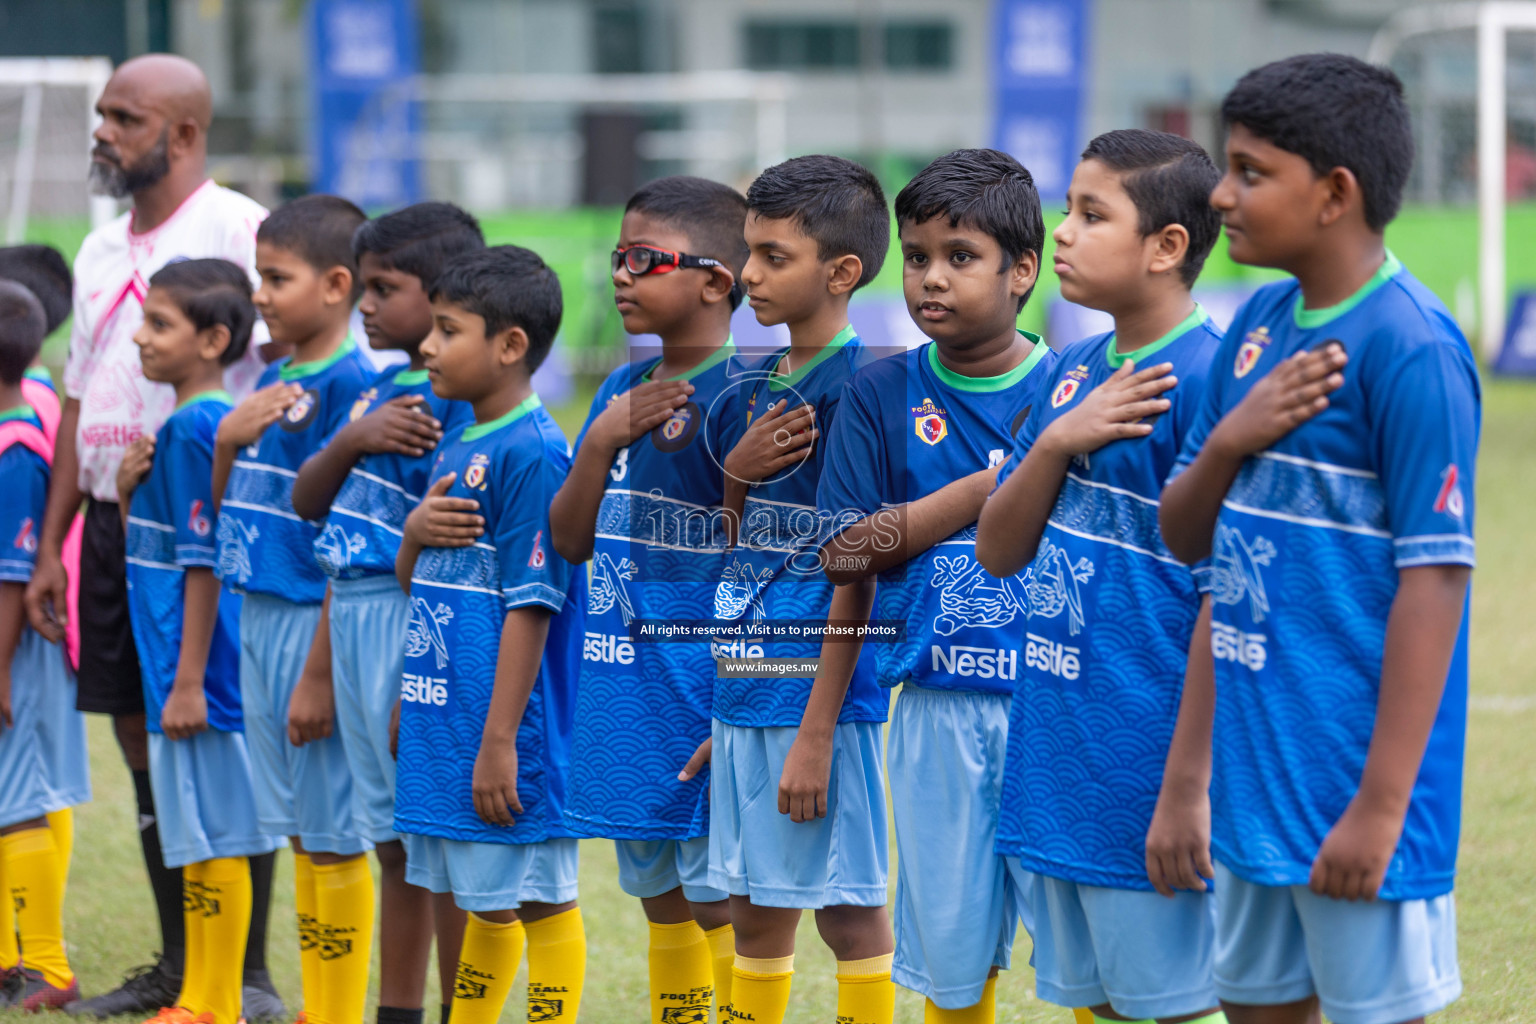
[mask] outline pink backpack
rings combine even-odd
[[[0,453],[16,444],[21,444],[43,458],[51,468],[54,447],[61,415],[61,406],[57,394],[44,383],[25,377],[21,383],[24,398],[37,415],[42,427],[20,420],[0,421]],[[65,644],[71,667],[78,668],[80,643],[78,614],[79,572],[84,517],[77,514],[63,543],[62,558],[68,576]]]

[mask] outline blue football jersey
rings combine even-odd
[[[1157,799],[1181,695],[1190,636],[1200,603],[1194,573],[1166,549],[1157,526],[1160,491],[1198,410],[1220,334],[1199,309],[1162,338],[1130,354],[1118,354],[1113,333],[1088,338],[1063,350],[1052,374],[1044,378],[998,483],[1010,477],[1043,431],[1132,358],[1140,368],[1170,362],[1179,384],[1167,394],[1172,406],[1155,420],[1150,436],[1117,441],[1072,461],[1026,577],[1027,614],[1020,677],[1012,705],[997,845],[999,852],[1017,856],[1031,871],[1096,886],[1148,890],[1143,843]]]
[[[1033,335],[1034,349],[1018,367],[995,378],[969,378],[940,364],[935,343],[882,359],[857,373],[846,387],[831,434],[818,492],[819,509],[839,530],[866,516],[925,497],[960,478],[1003,463],[1034,398],[1041,377],[1051,372],[1057,357]],[[1011,694],[1017,679],[1027,605],[1022,574],[1001,581],[986,573],[974,556],[976,530],[974,522],[912,559],[879,574],[872,619],[905,624],[905,639],[895,643],[872,641],[880,684],[891,688],[909,679],[921,687],[962,691]]]
[[[322,524],[302,519],[292,509],[291,493],[298,469],[346,419],[364,386],[377,374],[351,337],[335,353],[323,360],[294,365],[288,358],[268,367],[258,382],[259,389],[280,381],[303,385],[303,394],[256,443],[243,449],[234,462],[220,506],[217,530],[219,576],[225,586],[237,592],[261,592],[299,604],[315,604],[323,601],[327,579],[316,562],[314,546]]]
[[[430,468],[434,479],[453,471],[458,475],[448,494],[478,500],[486,531],[477,543],[463,548],[427,548],[420,553],[412,579],[401,698],[395,827],[398,831],[473,842],[530,843],[571,834],[563,827],[586,576],[554,553],[549,538],[549,506],[571,464],[566,440],[535,395],[500,419],[463,428],[445,437]],[[551,613],[542,661],[517,734],[518,794],[524,810],[511,828],[489,825],[475,811],[472,793],[473,772],[494,687],[503,625],[509,610],[538,607]]]
[[[817,511],[816,490],[826,459],[826,439],[847,381],[874,358],[849,326],[812,360],[784,375],[773,372],[788,349],[776,352],[741,376],[744,407],[740,414],[742,431],[767,408],[787,399],[786,414],[803,405],[813,406],[820,437],[806,461],[748,489],[736,547],[731,551],[715,597],[715,617],[748,629],[748,636],[716,649],[717,657],[814,659],[820,656],[821,641],[770,640],[749,634],[753,624],[818,623],[826,621],[834,588],[822,569],[818,554],[828,523]],[[712,716],[728,724],[747,727],[799,726],[809,699],[814,678],[735,677],[716,680]],[[890,697],[876,682],[873,646],[866,644],[856,665],[838,722],[885,721]]]
[[[642,621],[711,620],[724,557],[726,536],[721,519],[724,455],[739,436],[733,373],[739,368],[729,341],[685,376],[696,390],[672,417],[617,453],[609,471],[597,520],[584,639],[567,822],[581,834],[627,839],[684,839],[708,834],[708,774],[683,783],[676,776],[709,732],[715,670],[708,637],[663,643],[641,633]],[[653,358],[620,366],[599,387],[581,436],[612,398],[646,381],[659,360]]]
[[[1244,464],[1222,503],[1213,544],[1210,578],[1217,699],[1213,749],[1212,844],[1214,856],[1240,877],[1266,885],[1306,884],[1318,848],[1357,791],[1375,721],[1387,622],[1402,568],[1435,564],[1472,565],[1475,460],[1480,426],[1480,382],[1469,346],[1445,306],[1392,257],[1357,294],[1335,307],[1306,311],[1294,280],[1264,287],[1240,309],[1214,361],[1207,392],[1174,471],[1192,462],[1214,425],[1283,359],[1333,340],[1342,344],[1350,359],[1328,408]],[[1387,899],[1427,899],[1452,889],[1458,843],[1467,688],[1465,611],[1443,698],[1380,897]]]
[[[46,506],[50,477],[49,463],[41,456],[20,442],[10,444],[0,454],[0,477],[6,484],[0,491],[0,571],[0,582],[28,583],[31,579]],[[0,423],[19,421],[41,433],[42,424],[30,406],[24,405],[0,412]]]
[[[175,679],[179,660],[185,611],[185,575],[187,568],[214,568],[218,559],[214,540],[211,484],[214,443],[218,424],[233,406],[233,398],[224,391],[199,394],[179,407],[157,432],[154,463],[132,496],[126,537],[128,597],[132,628],[140,662],[149,732],[161,732],[161,712]],[[233,733],[243,728],[239,680],[239,595],[222,590],[204,677],[208,728]]]
[[[430,484],[429,473],[433,464],[433,452],[416,458],[394,453],[367,453],[357,460],[338,492],[314,546],[315,558],[322,571],[331,578],[354,579],[366,576],[392,574],[406,516],[417,505]],[[357,420],[394,399],[409,395],[423,396],[427,410],[442,424],[444,436],[473,422],[473,411],[467,403],[440,398],[433,393],[425,370],[390,369],[373,381],[354,401],[342,426]]]

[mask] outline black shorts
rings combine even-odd
[[[81,638],[78,672],[77,707],[80,711],[119,716],[145,712],[145,707],[139,661],[131,627],[126,581],[125,539],[119,503],[92,500],[86,508],[82,542],[78,612]]]

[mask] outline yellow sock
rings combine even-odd
[[[925,1001],[924,1024],[995,1024],[995,977],[987,978],[980,1001],[971,1006],[958,1009],[944,1009],[939,1007],[930,999]]]
[[[0,970],[18,967],[22,958],[16,932],[16,919],[14,901],[11,896],[3,858],[0,858]]]
[[[679,1009],[700,1012],[707,1017],[713,994],[712,971],[709,946],[700,927],[692,920],[673,924],[649,923],[649,971],[651,1006],[651,1024],[671,1024]]]
[[[724,1022],[732,997],[732,972],[735,958],[734,945],[734,930],[730,923],[704,932],[709,947],[715,991],[716,1020]]]
[[[74,832],[74,823],[73,808],[68,807],[49,813],[46,817],[54,839],[66,891],[72,855]]]
[[[489,921],[471,912],[467,917],[452,1000],[451,1018],[454,1024],[495,1024],[500,1017],[518,971],[527,937],[523,923],[516,920],[503,924]]]
[[[4,875],[15,900],[15,914],[27,966],[40,971],[48,984],[57,988],[67,987],[74,979],[64,947],[62,914],[63,880],[60,874],[58,855],[51,831],[45,827],[16,832],[0,837],[0,851],[5,863]]]
[[[205,917],[203,911],[203,883],[202,874],[204,863],[185,864],[182,869],[183,889],[184,959],[181,986],[176,1005],[197,1014],[205,1010],[204,995],[207,980],[205,926]]]
[[[792,983],[794,955],[778,958],[756,959],[738,955],[734,958],[732,1000],[727,1020],[753,1022],[757,1024],[783,1024],[786,1012]]]
[[[1087,1008],[1080,1007],[1073,1009],[1074,1020],[1074,1024],[1095,1024],[1095,1015]]]
[[[313,864],[319,968],[321,976],[319,1019],[326,1024],[361,1024],[365,1013],[375,915],[375,893],[373,877],[366,856],[358,856],[338,863]]]
[[[320,948],[317,939],[316,906],[316,892],[313,864],[308,855],[295,852],[295,897],[300,955],[302,999],[306,1019],[313,1024],[318,1021],[323,1000],[323,989],[320,965]]]
[[[236,1024],[241,1016],[244,961],[253,902],[251,877],[248,857],[215,858],[198,864],[199,904],[198,910],[202,976],[198,1012],[213,1014],[214,1024]],[[189,930],[187,949],[190,963],[192,934]]]
[[[525,923],[528,959],[528,1020],[570,1022],[577,1020],[586,969],[587,946],[582,915],[579,907],[537,921]]]
[[[891,976],[893,953],[859,960],[837,962],[836,978],[838,983],[837,1021],[841,1024],[891,1024],[894,1014],[895,988]]]

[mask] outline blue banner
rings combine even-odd
[[[1043,198],[1064,198],[1083,143],[1083,101],[1087,77],[1088,0],[995,0],[993,71],[994,91],[994,147],[1012,154],[1029,169]]]
[[[310,13],[312,124],[310,137],[312,189],[345,197],[366,208],[391,208],[421,200],[423,191],[418,146],[418,114],[404,87],[419,68],[416,10],[413,0],[311,0]]]
[[[1493,366],[1496,373],[1526,376],[1536,376],[1536,292],[1520,292],[1515,296],[1511,312],[1507,322],[1505,339]]]

